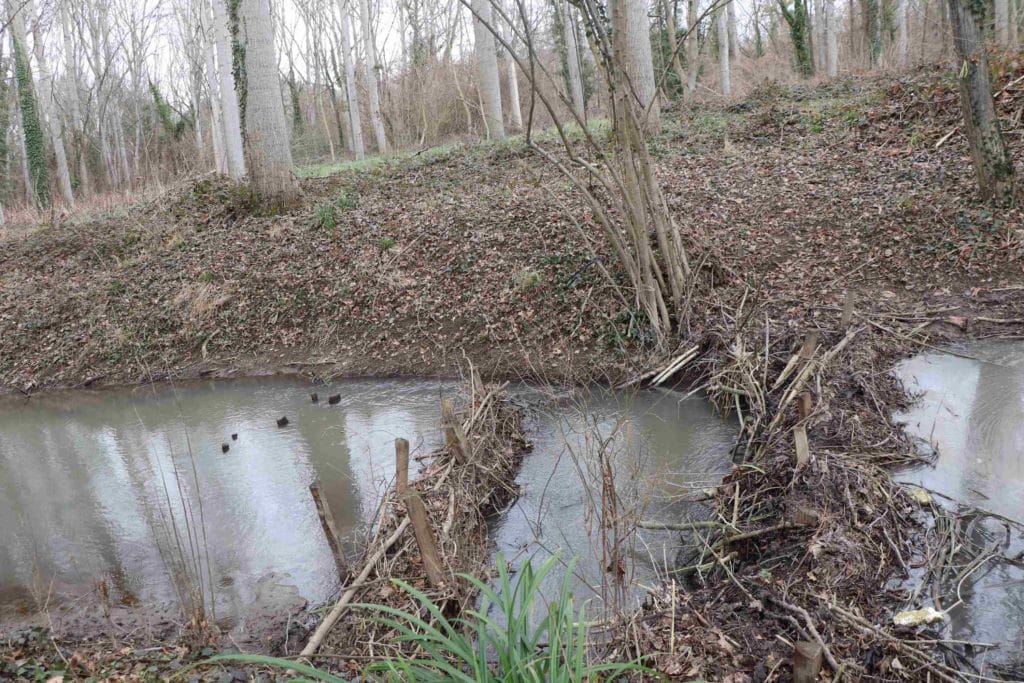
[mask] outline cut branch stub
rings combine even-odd
[[[396,458],[396,494],[400,499],[405,493],[408,486],[409,452],[409,442],[403,438],[396,438],[395,442]]]
[[[423,562],[424,569],[432,586],[436,588],[441,587],[445,582],[445,575],[443,566],[433,533],[425,505],[420,495],[414,491],[410,491],[403,497],[413,527],[416,540]]]
[[[466,438],[464,431],[456,416],[454,406],[451,400],[443,399],[441,404],[442,416],[442,427],[444,432],[446,447],[450,449],[459,464],[466,464],[468,459],[468,452]]]
[[[339,575],[343,580],[349,573],[346,559],[345,559],[336,525],[328,504],[322,497],[320,482],[316,480],[308,486],[315,505],[320,522],[338,569]]]

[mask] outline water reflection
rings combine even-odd
[[[251,602],[258,579],[270,575],[283,576],[311,601],[325,600],[335,588],[334,566],[308,492],[309,483],[319,476],[341,532],[353,534],[373,515],[386,482],[393,477],[393,439],[403,435],[422,451],[437,443],[438,399],[455,385],[435,382],[347,382],[331,389],[344,395],[339,406],[311,403],[306,386],[281,378],[205,382],[132,391],[70,392],[24,400],[5,398],[0,406],[0,520],[0,584],[36,590],[74,593],[103,577],[113,582],[121,595],[145,601],[168,601],[176,596],[166,567],[182,556],[191,557],[184,519],[205,519],[205,539],[198,536],[190,543],[208,557],[218,599],[228,606]],[[291,424],[279,430],[275,418],[288,414]]]
[[[176,600],[171,570],[196,547],[205,584],[216,594],[218,616],[239,615],[260,595],[276,586],[292,587],[310,603],[325,601],[336,589],[336,570],[307,488],[318,477],[341,533],[350,535],[350,550],[375,514],[382,492],[394,475],[394,438],[409,438],[416,454],[430,452],[439,442],[439,399],[458,390],[456,383],[420,380],[352,381],[316,389],[321,397],[341,392],[341,404],[311,403],[307,384],[284,378],[212,381],[115,391],[78,391],[33,397],[0,399],[0,602],[0,607],[30,593],[80,596],[103,577],[115,590],[114,599],[136,599],[147,604]],[[546,391],[520,386],[513,393],[530,408],[529,437],[536,443],[518,478],[525,494],[495,523],[495,547],[520,561],[534,552],[581,556],[576,584],[581,597],[613,597],[586,589],[603,583],[601,552],[595,553],[601,490],[597,453],[604,453],[613,472],[622,516],[678,519],[692,511],[680,499],[721,478],[735,431],[700,398],[682,400],[672,392],[645,392],[636,397],[604,391],[572,392],[572,400],[550,401]],[[623,548],[625,584],[634,586],[673,561],[679,534],[646,531]],[[203,519],[190,538],[184,521]],[[291,424],[278,429],[276,419],[286,414]]]
[[[920,399],[907,413],[896,417],[906,423],[909,432],[930,446],[938,454],[933,467],[922,467],[901,474],[899,479],[927,487],[955,499],[1016,520],[1024,520],[1024,388],[1024,345],[1017,343],[974,344],[965,351],[972,359],[938,353],[919,356],[902,363],[896,371],[911,392],[920,393]],[[1001,643],[999,660],[1024,653],[1024,570],[1006,563],[997,565],[964,583],[965,604],[953,611],[953,637]],[[1005,529],[1000,524],[986,531],[979,529],[977,542],[985,545],[1005,536]],[[1024,541],[1018,532],[1012,532],[1010,556],[1024,549]]]
[[[708,486],[718,484],[730,465],[728,454],[735,439],[735,426],[719,418],[701,397],[685,399],[675,392],[651,391],[633,395],[596,391],[576,393],[571,400],[538,414],[532,434],[536,453],[524,462],[518,481],[524,493],[515,506],[496,523],[493,533],[497,549],[516,565],[533,557],[536,567],[556,551],[563,562],[577,558],[572,588],[578,605],[589,600],[588,612],[596,615],[605,605],[632,604],[644,597],[642,586],[674,566],[681,541],[679,533],[643,531],[622,538],[621,555],[625,562],[610,573],[623,572],[620,591],[607,584],[611,532],[601,529],[601,508],[609,509],[609,494],[602,495],[602,461],[614,472],[616,508],[604,518],[618,516],[625,522],[642,518],[676,521],[707,513],[686,502]],[[555,595],[562,582],[562,574],[549,575],[543,590],[549,598]]]

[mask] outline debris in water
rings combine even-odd
[[[312,393],[310,395],[311,401],[312,403],[316,403],[320,400],[317,393]]]
[[[228,452],[230,448],[228,443],[222,443],[221,450],[222,448],[222,453],[226,453]]]
[[[277,426],[280,427],[284,427],[288,425],[289,423],[287,416],[282,416],[281,418],[277,419]]]
[[[341,397],[340,393],[332,396],[328,398],[329,405],[335,405],[340,403]]]
[[[931,607],[927,607],[922,609],[902,612],[896,614],[893,618],[893,623],[898,626],[915,626],[923,624],[928,624],[944,620],[944,613],[937,611]]]
[[[911,499],[922,506],[927,506],[933,501],[929,493],[923,489],[916,488],[908,492]]]
[[[238,434],[236,433],[232,433],[231,436],[231,440],[235,441],[238,437]]]

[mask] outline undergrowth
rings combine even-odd
[[[576,608],[570,586],[574,562],[570,562],[557,598],[547,605],[543,618],[536,620],[545,605],[540,586],[558,564],[558,556],[551,557],[535,570],[530,562],[524,563],[514,585],[505,559],[500,553],[497,558],[498,579],[496,588],[468,574],[460,575],[482,595],[478,609],[465,611],[465,617],[449,619],[441,606],[403,580],[393,580],[394,584],[412,596],[419,607],[413,612],[376,604],[358,604],[353,607],[376,612],[373,620],[399,634],[397,641],[415,645],[416,655],[401,654],[371,665],[362,673],[366,680],[393,681],[488,683],[581,683],[585,681],[608,680],[647,672],[638,661],[623,663],[591,663],[588,648],[589,627],[585,620],[585,607]],[[344,683],[345,679],[312,666],[291,660],[255,655],[224,655],[209,659],[206,663],[230,661],[290,670],[314,680],[330,683]]]

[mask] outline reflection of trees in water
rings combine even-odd
[[[1017,508],[993,510],[1011,516],[1019,515],[1021,504],[1020,492],[1007,484],[1024,480],[1024,369],[1008,367],[1000,363],[980,362],[978,370],[978,390],[968,417],[967,452],[964,456],[968,464],[968,478],[977,490],[1001,507],[1005,503]]]
[[[976,393],[967,416],[965,452],[961,454],[964,468],[961,486],[966,499],[995,512],[1019,519],[1024,508],[1020,493],[1024,472],[1024,369],[999,362],[979,361]],[[996,562],[991,568],[972,578],[966,590],[968,605],[960,611],[960,628],[968,637],[995,638],[1010,647],[1024,640],[1024,583],[1020,582],[1022,572]],[[972,541],[982,547],[997,543],[1004,532],[1001,523],[986,531],[984,523],[972,525]]]

